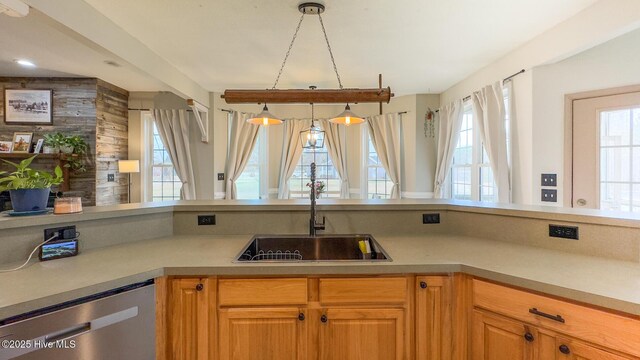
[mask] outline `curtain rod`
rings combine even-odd
[[[128,111],[151,111],[151,109],[147,108],[128,108]],[[188,109],[179,109],[182,110],[186,110],[188,112],[193,112],[192,110]],[[163,110],[165,109],[161,109],[159,110]]]
[[[227,112],[229,113],[231,113],[235,110],[224,109],[222,108],[218,108],[219,111]],[[409,112],[407,111],[400,111],[402,112],[398,112],[398,114],[405,114]],[[132,110],[134,109],[130,109],[128,110]]]
[[[512,80],[515,77],[525,72],[525,69],[521,69],[521,70],[503,79],[503,82]],[[471,95],[465,97],[461,100],[464,102],[470,99],[471,99]],[[439,110],[435,110],[436,113],[440,111]]]

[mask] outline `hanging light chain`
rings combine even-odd
[[[275,89],[278,83],[285,66],[287,60],[289,56],[296,39],[303,20],[305,15],[304,13],[303,13],[300,18],[296,28],[294,34],[287,51],[276,79],[273,85],[272,89]]]
[[[338,72],[338,71],[329,41],[320,12],[318,12],[318,16],[325,39],[333,66],[339,85],[339,89],[343,89],[343,85],[342,85],[340,76]]]

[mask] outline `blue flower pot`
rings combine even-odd
[[[46,209],[50,191],[50,187],[45,189],[30,189],[10,190],[10,194],[12,207],[15,212],[37,211]]]

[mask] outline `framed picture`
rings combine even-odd
[[[39,139],[36,144],[34,151],[34,153],[39,154],[43,146],[44,140],[45,139]]]
[[[13,123],[30,124],[52,124],[52,90],[46,90],[10,89],[5,89],[4,100],[5,118],[5,122],[9,124]]]
[[[12,148],[12,142],[10,141],[0,141],[0,153],[10,153]]]
[[[23,132],[16,132],[14,134],[12,152],[17,153],[29,153],[33,133]]]

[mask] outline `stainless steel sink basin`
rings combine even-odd
[[[366,262],[393,261],[385,251],[370,234],[355,234],[351,235],[320,235],[316,236],[302,235],[255,235],[236,258],[235,262],[289,262],[334,261],[362,261]],[[371,254],[365,255],[361,252],[359,245],[359,240],[368,240],[371,248]]]

